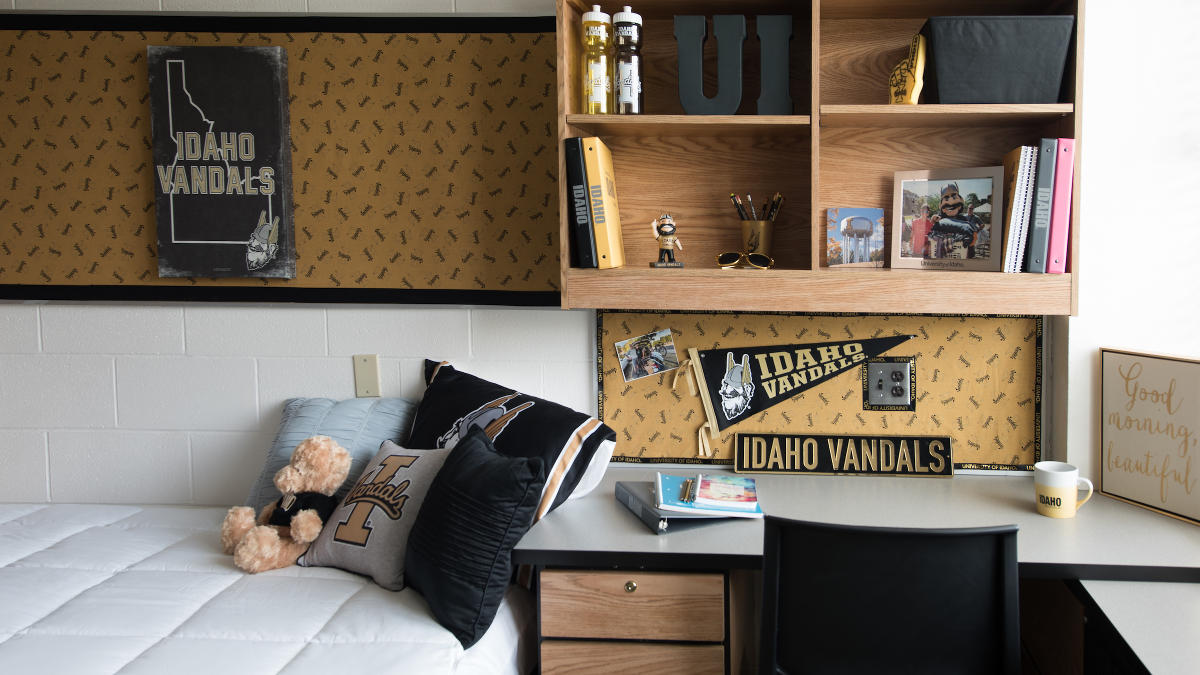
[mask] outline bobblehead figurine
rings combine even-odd
[[[668,212],[651,222],[655,238],[659,244],[659,252],[658,261],[649,263],[652,268],[682,268],[684,264],[675,260],[674,253],[675,246],[682,250],[683,246],[676,235],[676,227],[672,216]]]

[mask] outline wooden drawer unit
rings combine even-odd
[[[542,671],[546,673],[574,673],[630,671],[645,673],[725,673],[726,636],[726,575],[719,573],[687,573],[634,570],[579,570],[547,569],[540,571],[539,596]]]
[[[724,575],[714,573],[695,574],[664,572],[632,571],[546,570],[541,573],[540,606],[543,637],[633,639],[721,642],[725,636],[724,605]]]

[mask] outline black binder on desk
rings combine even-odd
[[[703,516],[662,510],[657,508],[654,490],[654,481],[616,481],[614,491],[616,499],[631,511],[655,534],[660,535],[700,525],[708,524],[727,519],[722,517]]]

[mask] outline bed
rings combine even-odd
[[[229,507],[117,505],[0,504],[0,673],[106,674],[321,673],[353,672],[443,674],[530,673],[536,658],[536,623],[531,592],[512,582],[511,550],[533,522],[567,500],[582,496],[598,485],[613,451],[615,432],[591,416],[456,370],[446,362],[426,361],[427,389],[419,404],[403,398],[350,399],[296,398],[285,402],[278,430],[244,504],[257,513],[282,497],[273,479],[300,445],[317,436],[341,446],[351,457],[349,477],[333,496],[340,499],[318,536],[294,565],[255,574],[244,573],[221,547],[221,526]],[[113,485],[110,501],[120,501],[120,486]]]
[[[382,673],[530,673],[536,643],[532,598],[524,588],[509,586],[496,617],[482,638],[468,650],[434,619],[425,600],[415,590],[387,591],[363,576],[328,567],[291,567],[255,575],[243,574],[221,550],[218,530],[226,509],[188,506],[50,505],[0,504],[0,673],[158,674],[375,672]]]

